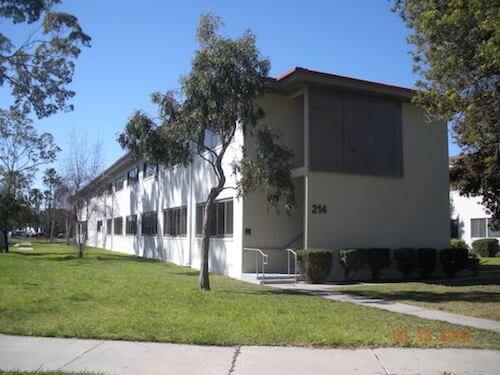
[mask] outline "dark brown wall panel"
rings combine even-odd
[[[310,170],[340,172],[358,174],[368,174],[382,176],[403,176],[401,103],[398,101],[372,96],[315,89],[310,89]]]
[[[336,170],[341,170],[343,167],[343,135],[342,104],[340,93],[317,92],[315,91],[311,93],[311,106],[310,110],[311,116],[311,124],[315,125],[310,127],[310,164],[317,170],[323,170],[327,171]]]

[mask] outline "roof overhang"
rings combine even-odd
[[[288,95],[292,95],[308,86],[315,87],[319,87],[351,92],[380,95],[405,101],[409,101],[416,93],[414,89],[393,85],[354,78],[350,77],[315,71],[299,67],[296,67],[291,70],[278,77],[270,79],[271,89]]]

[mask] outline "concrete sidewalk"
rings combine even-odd
[[[326,284],[313,284],[300,283],[296,284],[270,284],[269,286],[281,289],[324,298],[342,302],[352,303],[364,306],[373,307],[398,313],[416,316],[422,318],[447,322],[453,324],[494,331],[500,333],[500,322],[491,320],[472,317],[436,310],[426,309],[426,308],[379,299],[369,298],[355,295],[344,292],[332,290],[334,286]]]
[[[43,371],[51,370],[72,371],[91,371],[109,374],[143,374],[182,375],[186,374],[227,375],[244,375],[259,374],[263,375],[350,374],[497,374],[500,362],[500,351],[490,350],[458,349],[418,349],[396,348],[364,349],[316,349],[289,347],[224,347],[117,341],[47,338],[0,335],[0,369],[6,370]]]

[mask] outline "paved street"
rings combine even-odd
[[[465,349],[413,349],[391,348],[369,349],[318,349],[287,347],[223,347],[117,341],[47,338],[0,335],[0,369],[7,370],[17,369],[26,371],[43,370],[81,371],[85,370],[111,374],[144,374],[181,375],[185,374],[232,375],[270,374],[275,375],[334,374],[338,375],[351,374],[497,374],[500,362],[500,351]]]

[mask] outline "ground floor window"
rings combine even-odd
[[[488,220],[488,237],[500,237],[500,222],[499,220],[489,219]]]
[[[126,217],[126,234],[129,235],[136,235],[137,233],[137,215],[131,215]]]
[[[97,221],[97,232],[101,232],[102,231],[102,227],[103,223],[102,220],[98,220],[100,221]]]
[[[471,237],[475,238],[479,238],[486,237],[486,218],[481,218],[479,219],[471,219]]]
[[[118,218],[114,218],[114,234],[117,235],[122,235],[123,233],[123,218],[121,217],[116,217]]]
[[[185,236],[187,233],[187,206],[182,206],[184,207],[171,208],[164,210],[163,214],[164,226],[164,235],[171,236]]]
[[[209,224],[209,235],[218,237],[231,236],[233,235],[233,199],[224,200],[216,201],[210,209],[212,211],[211,220]],[[202,232],[203,218],[205,203],[197,204],[196,221],[196,234],[200,236]]]
[[[152,212],[147,212],[142,214],[141,221],[141,225],[142,235],[156,235],[157,233],[157,215],[156,211],[150,211]]]
[[[112,231],[112,219],[107,219],[106,224],[106,233],[109,235],[111,235]]]

